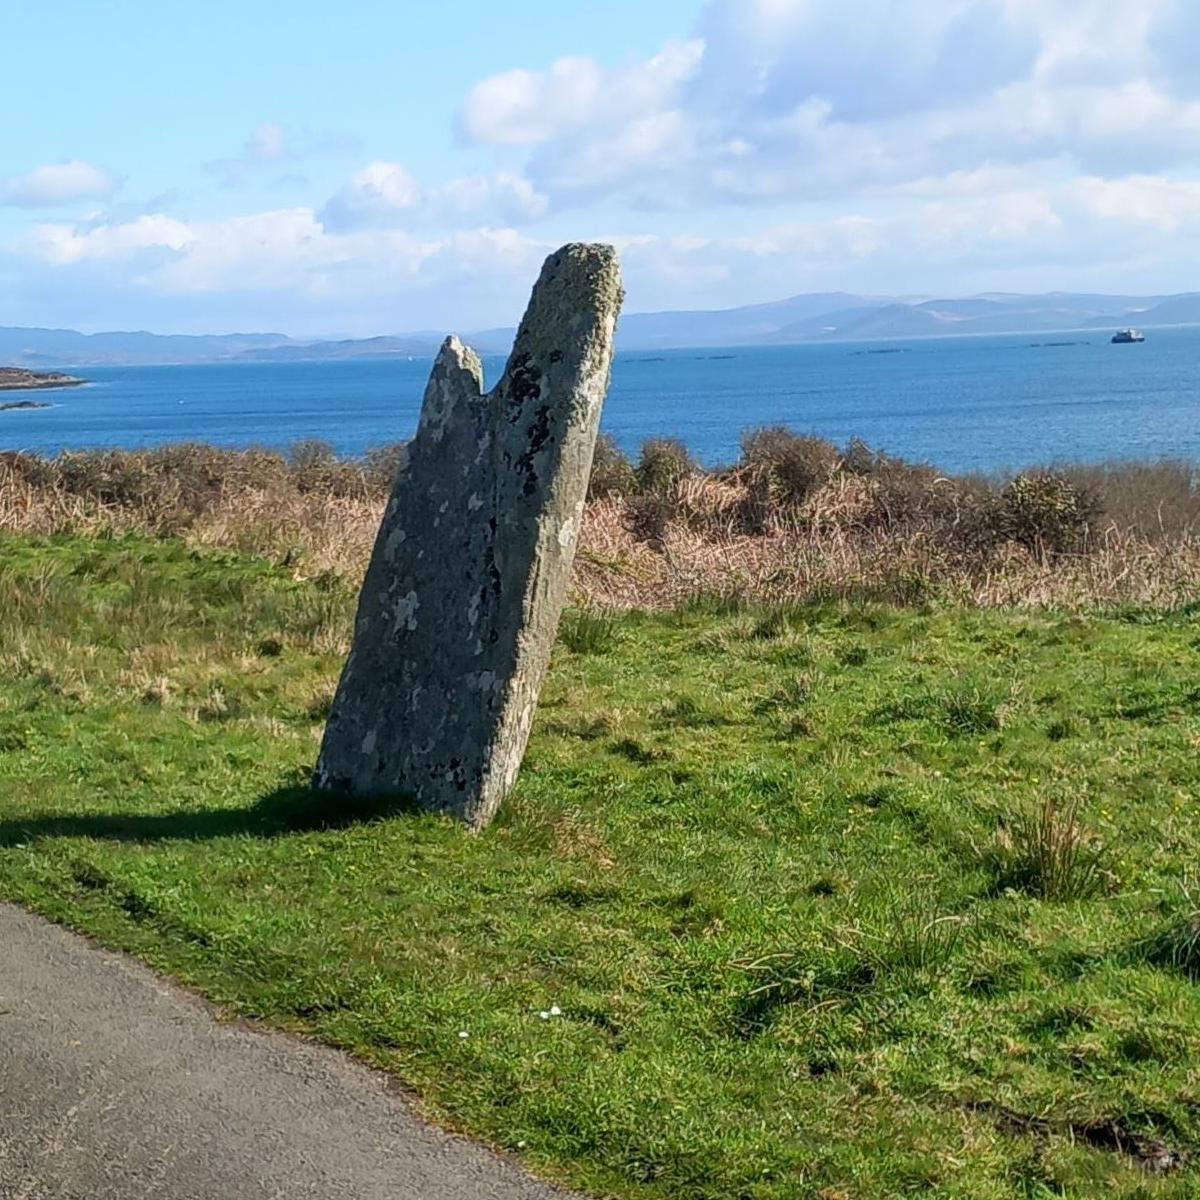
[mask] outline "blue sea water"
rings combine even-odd
[[[631,452],[647,437],[679,437],[708,465],[736,458],[740,434],[749,427],[778,423],[843,442],[855,436],[886,452],[936,464],[948,470],[1015,468],[1037,463],[1173,456],[1200,462],[1200,329],[1154,330],[1143,345],[1113,346],[1103,334],[1073,334],[622,354],[617,359],[603,427]],[[283,447],[303,438],[326,438],[338,451],[352,453],[412,435],[430,362],[418,359],[357,362],[79,368],[89,387],[31,394],[53,408],[0,412],[0,448],[46,452],[102,446],[137,447],[184,440]],[[496,380],[504,360],[488,359],[487,378]]]

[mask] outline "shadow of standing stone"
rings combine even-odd
[[[332,708],[314,780],[316,787],[356,796],[408,793],[425,809],[450,813],[476,829],[487,825],[517,777],[567,591],[601,411],[609,383],[615,326],[623,296],[616,253],[608,246],[568,245],[546,260],[500,384],[484,395],[481,360],[456,338],[447,339],[432,369],[419,426],[385,512],[359,602],[354,640]]]

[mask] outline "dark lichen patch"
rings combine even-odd
[[[542,370],[532,355],[525,350],[514,355],[510,362],[507,376],[509,383],[506,397],[510,410],[510,421],[515,422],[520,420],[526,407],[541,398]]]
[[[527,430],[527,445],[515,460],[515,469],[525,477],[522,487],[523,495],[527,497],[535,496],[539,489],[539,479],[537,471],[538,458],[553,440],[549,406],[543,405],[536,410],[533,420]]]

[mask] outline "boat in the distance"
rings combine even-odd
[[[1146,341],[1144,333],[1139,330],[1132,328],[1120,329],[1110,340],[1114,344],[1123,344],[1140,343]]]

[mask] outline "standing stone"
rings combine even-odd
[[[353,645],[331,711],[314,780],[316,787],[358,796],[408,794],[426,809],[450,813],[476,829],[487,825],[517,777],[568,587],[602,405],[608,388],[615,327],[622,299],[618,261],[611,246],[568,245],[546,260],[501,382],[484,395],[481,361],[453,336],[442,347],[426,389],[420,423],[386,509],[359,602]]]

